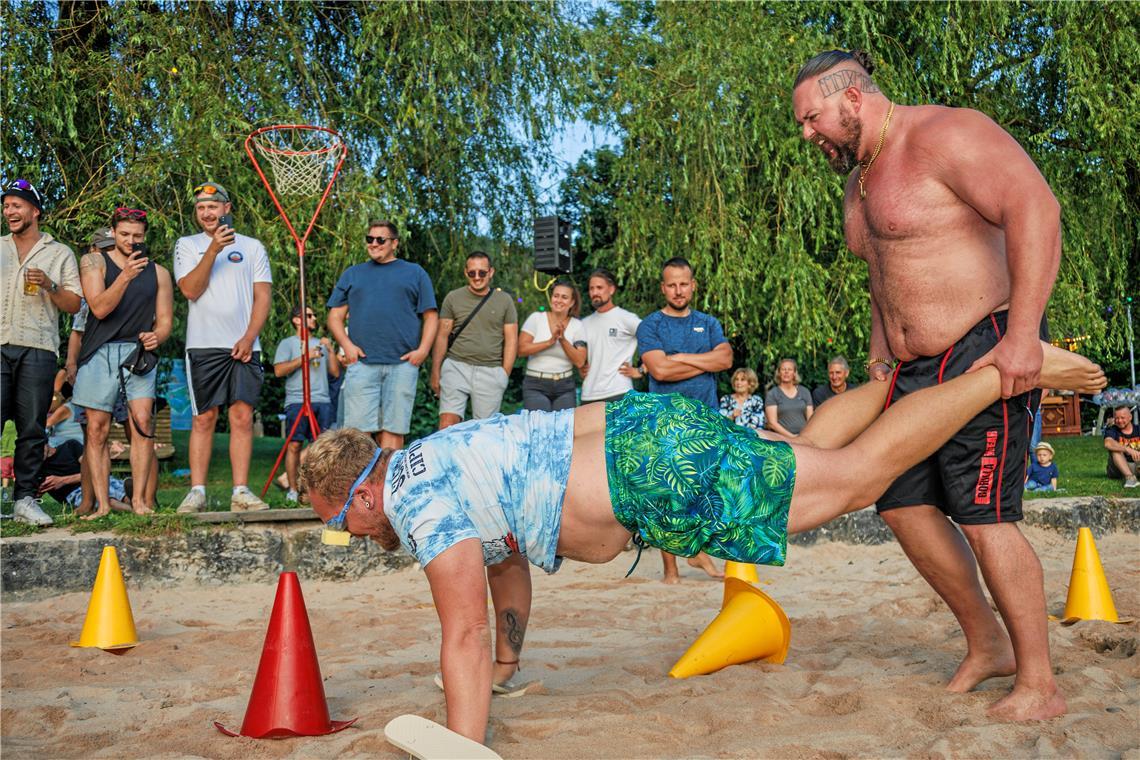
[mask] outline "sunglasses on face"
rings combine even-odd
[[[372,236],[366,234],[365,237],[366,243],[373,244],[373,243],[382,245],[388,242],[399,239],[395,237]]]
[[[481,278],[485,277],[489,275],[489,270],[467,270],[466,275],[470,278],[474,279]]]
[[[141,221],[145,220],[147,216],[147,212],[143,210],[127,208],[128,207],[118,207],[113,211],[112,220],[115,221],[128,220]]]
[[[16,179],[11,183],[7,189],[11,190],[16,189],[26,192],[32,193],[36,198],[38,200],[42,202],[42,197],[38,191],[29,181],[22,179]]]
[[[363,483],[374,468],[382,453],[383,449],[377,448],[374,454],[369,462],[355,481],[349,490],[347,498],[341,510],[337,515],[326,522],[327,529],[337,531],[344,531],[347,514],[356,495],[356,491]]]

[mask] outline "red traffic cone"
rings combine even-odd
[[[331,721],[329,715],[312,634],[299,582],[295,572],[286,572],[281,575],[257,674],[240,733],[236,733],[215,721],[215,728],[228,735],[256,738],[278,738],[290,736],[318,736],[340,731],[356,721]]]

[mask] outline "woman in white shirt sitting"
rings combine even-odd
[[[522,387],[524,408],[530,410],[554,411],[576,407],[576,384],[573,368],[580,368],[586,361],[587,351],[582,323],[577,317],[580,312],[580,293],[570,280],[558,279],[550,290],[550,310],[532,313],[525,321],[520,331],[518,352],[520,356],[527,357],[526,374]]]

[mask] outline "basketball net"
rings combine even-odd
[[[313,439],[321,432],[311,405],[308,313],[305,279],[305,245],[347,155],[347,147],[338,133],[328,128],[309,125],[275,125],[256,130],[246,138],[245,149],[296,245],[299,262],[298,275],[300,317],[300,343],[303,402],[261,493],[264,498],[303,418],[307,419]],[[303,227],[296,223],[308,218]]]

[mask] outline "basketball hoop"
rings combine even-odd
[[[347,155],[347,147],[338,133],[328,128],[309,125],[276,125],[259,129],[249,135],[245,142],[246,151],[295,242],[299,261],[298,275],[300,315],[300,346],[302,381],[302,406],[260,494],[264,497],[285,455],[302,419],[307,420],[314,438],[321,432],[311,404],[309,346],[304,256],[305,245]],[[302,220],[309,207],[313,207],[303,233],[299,233],[292,219]],[[262,161],[268,166],[272,182],[262,167]]]
[[[248,136],[245,147],[257,171],[294,239],[303,257],[303,247],[347,154],[347,148],[339,134],[329,128],[307,125],[276,125],[259,129]],[[297,227],[281,201],[288,200],[291,207],[306,206],[305,201],[320,196],[303,234],[298,234]],[[261,167],[262,162],[268,165],[272,179],[272,183]],[[293,208],[295,213],[304,209]]]

